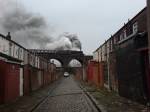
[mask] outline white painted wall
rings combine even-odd
[[[37,55],[35,58],[35,67],[39,68],[39,57]]]
[[[24,59],[22,60],[24,60],[23,63],[24,65],[28,64],[28,51],[26,50],[24,50],[23,55],[24,55]]]
[[[0,37],[0,52],[9,56],[11,56],[18,59],[23,60],[24,58],[23,52],[24,52],[23,48],[8,40],[2,37]]]
[[[35,54],[30,53],[26,50],[22,47],[19,46],[19,45],[12,41],[8,40],[5,38],[0,36],[0,53],[2,53],[7,55],[18,59],[23,61],[24,62],[20,64],[28,64],[29,61],[29,64],[35,67],[40,68],[40,61],[41,61],[39,57],[34,55]],[[45,69],[47,67],[47,63],[45,63],[44,65]],[[30,54],[30,57],[29,55]]]
[[[23,68],[20,68],[20,96],[23,96]]]
[[[0,52],[4,54],[9,55],[9,41],[5,39],[2,37],[0,37]]]
[[[19,58],[20,60],[24,60],[24,49],[20,47],[19,50]]]
[[[93,59],[94,61],[98,61],[98,51],[95,51],[93,54]]]
[[[102,61],[105,61],[105,45],[103,45],[102,48]]]
[[[14,57],[18,59],[19,59],[19,47],[16,45],[15,44],[14,51]]]
[[[102,50],[101,46],[98,51],[99,53],[99,62],[103,61],[101,60],[102,56],[101,57]]]

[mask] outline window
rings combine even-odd
[[[12,43],[10,41],[9,46],[9,54],[11,57],[12,53]]]
[[[117,38],[116,35],[113,39],[114,44],[115,44],[119,41],[117,41]]]
[[[3,46],[3,52],[7,51],[6,50],[6,46],[4,44]]]
[[[124,30],[124,38],[128,37],[127,36],[126,30]]]
[[[120,35],[120,40],[119,38],[120,41],[124,39],[124,34],[122,32]]]
[[[136,21],[133,25],[133,33],[137,33],[138,31],[138,23]]]

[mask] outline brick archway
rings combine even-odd
[[[84,62],[84,55],[82,51],[78,51],[64,50],[60,51],[62,50],[56,51],[58,50],[44,50],[34,49],[29,50],[35,54],[37,54],[37,55],[42,57],[48,60],[55,59],[60,61],[61,63],[63,68],[68,68],[68,64],[69,64],[71,60],[75,59],[79,61],[83,66]]]

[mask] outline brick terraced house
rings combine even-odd
[[[148,44],[147,15],[147,7],[142,10],[134,17],[130,20],[121,28],[100,46],[93,52],[94,59],[92,60],[96,63],[100,63],[97,66],[103,65],[103,78],[102,76],[103,87],[104,87],[110,90],[118,92],[119,94],[120,95],[130,99],[136,101],[143,103],[145,103],[149,100],[150,94],[149,81],[150,83],[149,73],[149,69],[148,48]]]
[[[0,104],[9,102],[13,101],[19,97],[29,93],[40,88],[45,85],[49,84],[50,83],[58,78],[59,77],[54,75],[56,75],[55,70],[56,72],[56,67],[54,64],[50,63],[46,60],[32,53],[11,39],[11,37],[9,33],[8,36],[3,36],[5,35],[0,34]]]

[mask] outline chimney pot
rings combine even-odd
[[[11,40],[11,36],[9,31],[6,37],[7,39]]]

